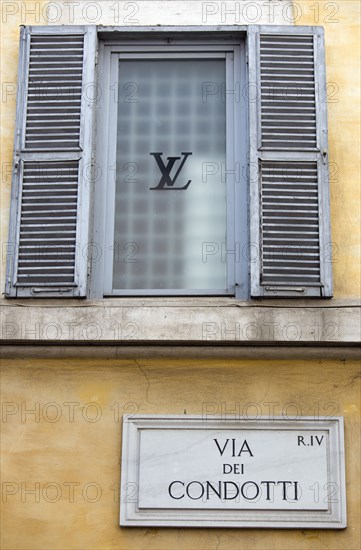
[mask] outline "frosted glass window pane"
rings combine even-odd
[[[189,60],[175,59],[171,60],[140,60],[119,62],[119,87],[117,133],[117,171],[115,207],[113,289],[194,289],[205,290],[226,288],[226,265],[221,256],[221,245],[226,242],[226,188],[223,169],[226,158],[226,109],[220,93],[204,94],[205,83],[211,83],[207,90],[220,90],[225,81],[225,59],[209,59]],[[164,181],[157,190],[162,177],[161,167],[168,164],[167,157],[178,157],[169,173],[172,181],[183,160],[183,166],[173,185]],[[215,251],[219,246],[219,253],[211,255],[209,251]],[[186,190],[179,190],[190,181]],[[158,158],[150,153],[162,153]],[[181,153],[192,153],[186,157]]]

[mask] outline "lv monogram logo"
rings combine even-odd
[[[186,190],[192,181],[190,180],[182,187],[173,187],[188,157],[193,154],[190,152],[182,152],[183,158],[173,178],[171,178],[170,174],[176,162],[182,158],[180,156],[176,157],[167,157],[168,163],[165,165],[162,158],[163,153],[149,153],[154,157],[161,172],[162,176],[157,186],[149,189],[154,190]]]

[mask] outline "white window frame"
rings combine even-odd
[[[248,211],[248,172],[247,168],[248,138],[247,103],[241,92],[243,86],[246,82],[246,68],[245,37],[239,33],[236,37],[226,38],[203,38],[200,32],[197,38],[178,39],[174,37],[170,46],[168,36],[155,39],[151,37],[134,42],[126,39],[100,43],[99,66],[99,80],[102,92],[99,100],[97,120],[96,162],[100,169],[101,176],[95,184],[94,200],[93,241],[100,252],[100,260],[93,263],[90,288],[91,297],[96,298],[116,296],[234,296],[247,300],[249,293],[249,276],[248,261],[244,258],[248,243],[249,228]],[[237,82],[237,94],[226,93],[226,163],[227,207],[227,241],[224,245],[226,257],[227,288],[207,290],[191,289],[142,289],[126,290],[112,289],[114,224],[115,173],[116,159],[116,102],[111,100],[117,92],[118,80],[118,62],[120,58],[133,59],[155,59],[178,58],[184,59],[223,58],[226,62],[226,90],[233,93]],[[222,261],[222,243],[219,243],[219,260]],[[231,174],[232,167],[236,167],[236,175]]]

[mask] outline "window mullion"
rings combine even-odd
[[[227,216],[226,239],[225,243],[221,243],[221,248],[220,261],[226,262],[227,284],[227,290],[233,292],[235,283],[235,268],[237,256],[235,237],[235,212],[234,208],[235,200],[235,189],[236,173],[234,143],[234,112],[235,98],[234,94],[235,90],[234,73],[234,57],[233,53],[226,53],[226,87],[225,91],[226,111],[226,165],[223,172],[223,167],[220,167],[221,179],[221,184],[227,186],[226,192],[227,204]]]
[[[105,232],[104,267],[104,294],[111,294],[113,287],[113,263],[119,260],[119,250],[115,251],[119,244],[114,241],[115,200],[116,192],[116,184],[118,171],[116,161],[117,134],[118,102],[119,72],[119,56],[111,53],[110,57],[109,104],[107,162],[104,168],[106,171],[105,177],[106,185],[106,209]]]

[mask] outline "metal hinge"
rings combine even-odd
[[[14,162],[14,166],[13,164],[14,168],[13,173],[14,175],[18,173],[19,165],[19,159],[16,159],[15,157]]]

